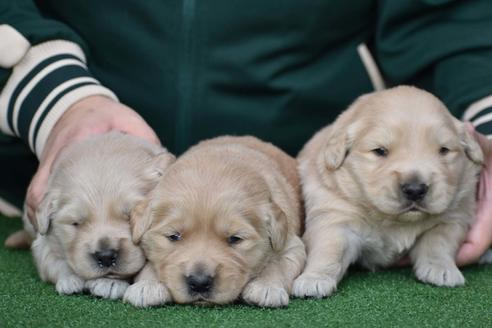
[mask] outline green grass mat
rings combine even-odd
[[[85,295],[75,296],[60,296],[55,293],[54,286],[40,281],[28,251],[9,251],[2,246],[7,235],[20,227],[20,220],[0,217],[0,322],[0,328],[15,327],[209,327],[333,327],[342,326],[365,327],[492,327],[492,265],[467,267],[464,271],[467,282],[465,287],[451,289],[428,286],[416,281],[410,269],[396,269],[376,273],[354,270],[344,279],[335,295],[325,300],[292,300],[288,308],[274,310],[257,308],[240,304],[236,305],[211,307],[170,305],[154,309],[137,309],[117,301],[102,300]]]

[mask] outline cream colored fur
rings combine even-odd
[[[248,303],[268,307],[287,306],[293,280],[301,272],[305,259],[305,249],[300,237],[302,215],[299,184],[297,176],[296,161],[272,145],[251,137],[221,137],[199,143],[183,155],[168,169],[149,199],[136,209],[132,218],[134,222],[133,236],[144,249],[149,262],[136,283],[126,291],[125,300],[136,306],[151,306],[173,301],[179,303],[195,303],[200,302],[222,304],[232,302],[240,297]],[[185,281],[197,272],[212,277],[214,282],[209,292],[193,293]],[[240,241],[230,242],[232,236],[238,237]]]
[[[36,213],[37,234],[32,246],[33,255],[41,279],[53,283],[60,294],[72,294],[79,293],[86,289],[93,295],[114,299],[122,297],[132,278],[141,270],[145,263],[145,259],[142,249],[132,242],[130,227],[130,213],[135,205],[142,200],[157,183],[166,167],[173,161],[174,157],[161,147],[151,144],[132,136],[113,132],[105,135],[96,136],[70,146],[64,150],[55,164],[47,186],[47,191]],[[114,264],[108,267],[98,264],[94,253],[108,249],[117,250]],[[26,230],[33,230],[26,219]]]
[[[455,256],[475,215],[475,188],[483,157],[480,147],[464,128],[464,124],[455,119],[438,99],[425,91],[410,87],[402,86],[360,97],[334,123],[318,132],[305,146],[298,158],[306,210],[306,230],[303,237],[308,253],[306,268],[294,283],[293,294],[299,297],[324,297],[332,294],[351,263],[358,263],[370,269],[389,266],[406,254],[410,256],[418,280],[440,286],[462,286],[465,280],[455,263]],[[402,184],[417,180],[429,187],[423,201],[409,202],[402,193]],[[381,147],[388,151],[387,156],[378,156]]]

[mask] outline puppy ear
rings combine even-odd
[[[461,124],[461,143],[464,149],[464,151],[468,158],[473,162],[478,165],[482,165],[484,161],[484,156],[480,145],[473,134],[474,134],[474,130],[473,126],[469,123]]]
[[[266,227],[270,240],[271,246],[274,251],[280,251],[284,248],[287,237],[288,231],[288,227],[287,218],[285,214],[282,210],[277,204],[272,201],[270,208],[267,213],[266,217]]]
[[[150,197],[148,197],[138,203],[133,209],[130,216],[130,223],[132,231],[132,240],[135,245],[139,244],[145,232],[150,229],[151,223]]]
[[[370,101],[373,94],[362,95],[353,102],[346,111],[341,114],[329,128],[330,131],[327,137],[328,140],[323,153],[323,161],[325,166],[330,170],[335,170],[342,166],[344,161],[348,155],[358,132],[362,129],[363,124],[360,115],[369,104]]]
[[[165,172],[172,163],[176,160],[175,156],[165,150],[154,156],[143,171],[142,174],[144,180],[146,184],[143,193],[145,195],[149,194],[156,186]]]
[[[59,201],[60,193],[54,190],[47,192],[39,205],[36,211],[35,218],[29,218],[35,230],[42,235],[45,235],[48,231],[50,226],[51,220],[53,220],[56,211],[59,207],[60,199]]]
[[[153,165],[153,169],[157,174],[159,177],[162,176],[167,169],[171,164],[175,162],[176,158],[174,155],[166,150],[164,150],[164,151],[156,155]]]
[[[335,170],[339,168],[343,163],[349,152],[352,144],[348,137],[347,133],[344,131],[339,134],[330,138],[330,139],[326,145],[323,155],[325,164],[329,170]]]

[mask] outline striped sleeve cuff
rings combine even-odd
[[[116,96],[108,89],[104,87],[95,79],[91,75],[87,69],[84,53],[77,44],[62,40],[55,40],[46,42],[30,48],[14,68],[0,95],[0,130],[6,134],[18,136],[28,143],[33,152],[40,158],[51,129],[66,110],[72,105],[83,98],[93,95],[102,95],[117,100]]]
[[[492,95],[475,102],[468,107],[464,114],[463,119],[471,122],[477,131],[485,135],[490,139],[492,139]]]

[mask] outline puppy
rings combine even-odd
[[[222,137],[202,142],[185,153],[168,169],[148,200],[137,207],[132,217],[134,242],[142,245],[149,263],[126,293],[124,299],[137,307],[162,304],[173,300],[178,303],[206,303],[223,304],[232,302],[240,296],[248,303],[266,307],[287,306],[292,283],[302,269],[305,259],[305,248],[299,236],[301,227],[301,213],[300,190],[295,160],[272,145],[251,137]]]
[[[299,297],[324,297],[332,294],[350,264],[356,262],[369,269],[390,265],[406,254],[410,256],[416,276],[421,281],[439,286],[453,287],[464,284],[465,280],[455,263],[455,256],[475,215],[475,189],[483,158],[479,145],[465,129],[464,124],[451,116],[444,105],[433,95],[413,87],[402,86],[361,97],[331,125],[318,132],[306,145],[298,157],[306,209],[306,230],[304,235],[308,256],[305,271],[294,281],[293,294]]]
[[[142,269],[145,263],[145,259],[142,249],[132,242],[130,226],[130,213],[134,206],[143,199],[150,190],[155,187],[165,168],[173,161],[174,157],[159,146],[150,144],[133,136],[114,132],[104,135],[96,136],[70,146],[63,151],[54,165],[47,187],[47,191],[36,213],[35,227],[38,232],[32,246],[33,254],[41,279],[55,284],[59,294],[79,293],[86,289],[96,296],[114,299],[122,297],[128,285],[128,280]]]

